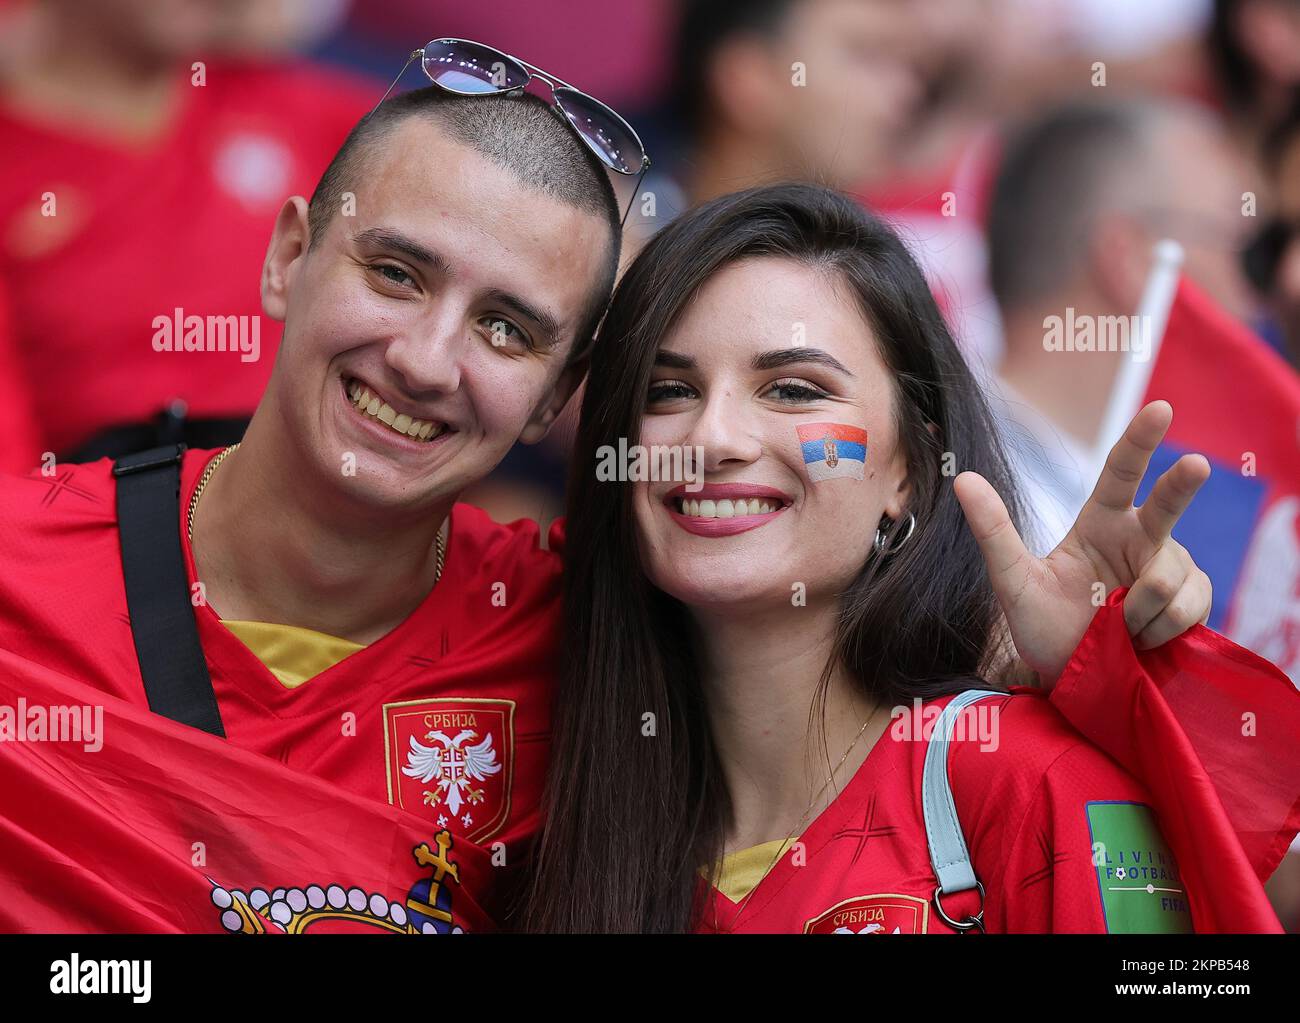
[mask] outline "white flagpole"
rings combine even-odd
[[[1152,264],[1137,311],[1137,328],[1146,337],[1146,346],[1134,346],[1130,337],[1130,351],[1125,353],[1103,417],[1102,424],[1092,455],[1091,484],[1095,486],[1111,448],[1122,436],[1128,424],[1141,406],[1156,361],[1176,292],[1184,255],[1183,247],[1171,239],[1162,239],[1153,248]]]

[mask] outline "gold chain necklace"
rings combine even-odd
[[[187,515],[187,536],[192,548],[194,515],[201,497],[217,468],[230,454],[240,447],[239,442],[222,450],[207,466],[201,476],[189,505]],[[436,560],[434,586],[439,581],[443,568],[445,556],[445,545],[441,525],[436,535]]]
[[[860,740],[880,708],[879,703],[867,718],[863,725],[828,776],[825,782],[811,798],[800,819],[781,842],[775,856],[754,885],[739,903],[733,919],[739,921],[745,907],[754,893],[788,850],[788,844],[795,835],[800,832],[817,802],[831,784],[836,774]]]
[[[187,538],[192,546],[193,534],[193,520],[200,499],[213,474],[219,465],[233,452],[241,445],[237,443],[223,449],[207,466],[201,476],[198,484],[189,504],[187,516]]]

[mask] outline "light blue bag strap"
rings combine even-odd
[[[923,767],[922,790],[922,806],[930,857],[940,891],[945,895],[976,888],[979,884],[975,875],[957,813],[948,775],[949,748],[956,720],[965,708],[980,700],[993,697],[1006,697],[1006,693],[974,689],[961,692],[946,705],[933,727]]]

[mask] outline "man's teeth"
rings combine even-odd
[[[446,429],[444,424],[415,419],[405,413],[399,414],[357,381],[352,381],[348,387],[348,394],[352,403],[357,410],[383,423],[396,432],[421,440],[435,439]]]
[[[781,505],[777,502],[757,499],[721,500],[694,500],[676,497],[677,510],[682,514],[702,518],[728,518],[746,515],[768,514],[778,510]]]

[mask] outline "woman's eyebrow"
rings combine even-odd
[[[655,354],[654,362],[655,366],[684,370],[695,369],[696,363],[693,358],[666,350],[660,349]]]
[[[853,374],[834,357],[821,349],[805,347],[775,350],[756,355],[751,361],[751,367],[757,371],[767,371],[782,368],[793,364],[810,363],[827,367],[852,378]]]

